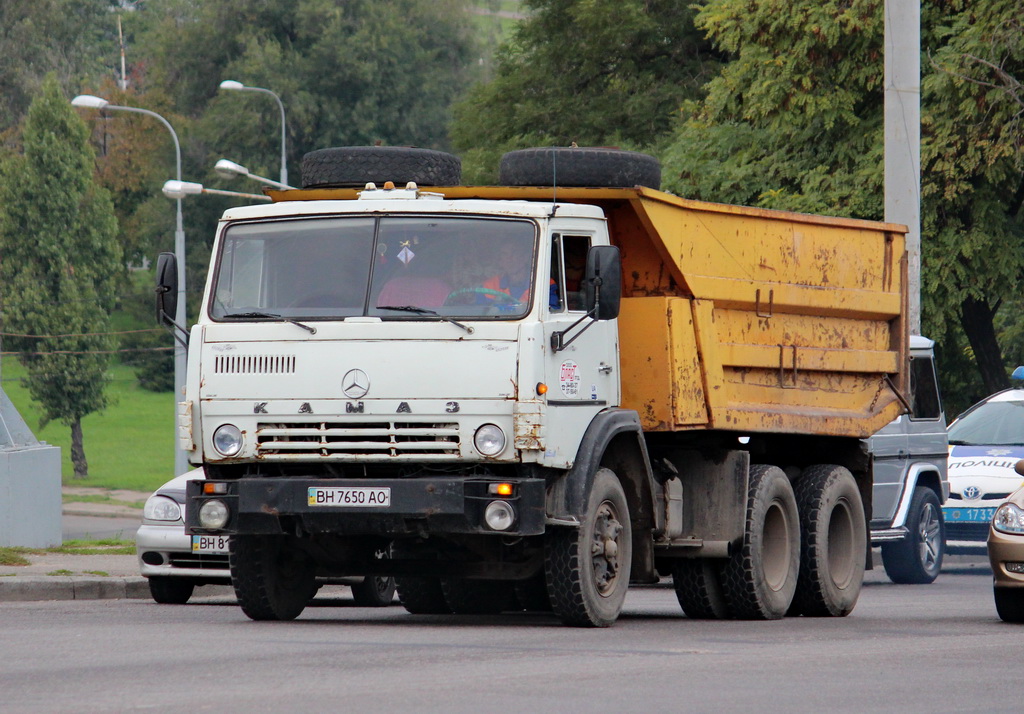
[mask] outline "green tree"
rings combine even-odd
[[[464,170],[472,181],[493,181],[501,154],[509,149],[555,145],[615,145],[630,148],[649,148],[671,130],[681,101],[702,97],[701,86],[717,72],[720,56],[693,24],[695,11],[690,4],[673,0],[526,0],[528,15],[498,52],[494,80],[476,87],[456,108],[452,134],[455,146],[464,156]]]
[[[202,171],[208,172],[217,158],[228,156],[263,176],[278,176],[280,148],[280,116],[271,97],[239,92],[217,92],[220,81],[228,78],[271,90],[281,96],[287,112],[290,171],[298,182],[297,163],[307,151],[329,146],[383,144],[446,148],[450,104],[469,85],[477,52],[466,0],[395,0],[385,3],[368,0],[282,0],[273,4],[258,0],[196,3],[189,0],[150,0],[133,20],[132,36],[139,63],[146,68],[142,90],[157,86],[169,90],[173,109],[186,116],[199,118],[192,155],[201,156]],[[211,173],[205,183],[221,185]]]
[[[706,100],[685,105],[681,125],[664,155],[668,189],[701,199],[880,220],[883,206],[883,0],[757,0],[711,0],[703,6],[696,23],[734,58],[709,85]],[[1004,298],[1015,293],[1024,269],[1020,220],[1021,162],[1018,106],[993,72],[979,57],[1010,75],[1020,75],[1021,45],[1016,3],[1000,0],[982,4],[937,0],[922,6],[922,46],[936,61],[923,67],[922,100],[922,307],[924,332],[939,340],[945,396],[957,408],[1008,383],[993,322]],[[975,376],[953,372],[967,354],[973,357]]]
[[[109,334],[109,317],[122,271],[121,252],[115,240],[117,228],[110,196],[93,180],[94,156],[88,144],[88,132],[62,92],[54,75],[49,75],[29,109],[22,136],[24,153],[8,156],[0,169],[0,278],[5,332],[31,337],[15,337],[9,341],[28,370],[27,385],[33,398],[42,406],[41,426],[55,419],[70,427],[75,478],[87,477],[81,418],[105,407],[106,369],[114,343]]]
[[[37,94],[47,72],[55,72],[64,86],[73,86],[102,72],[104,66],[113,66],[116,60],[116,19],[110,11],[117,3],[112,0],[4,0],[0,5],[0,134],[15,129],[23,118],[33,97]]]

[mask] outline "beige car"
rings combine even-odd
[[[999,617],[1006,622],[1024,623],[1024,485],[1012,493],[996,510],[990,525],[988,539],[988,554],[994,576],[994,598]],[[1024,460],[1019,460],[1014,469],[1024,477]]]

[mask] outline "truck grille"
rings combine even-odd
[[[295,372],[296,359],[295,355],[253,355],[232,354],[228,355],[216,355],[214,361],[214,373],[219,374],[290,374]]]
[[[457,423],[427,423],[382,421],[357,423],[341,422],[319,422],[259,424],[257,428],[257,458],[267,461],[307,461],[326,460],[349,461],[388,461],[401,460],[416,461],[445,460],[460,454],[460,437]]]

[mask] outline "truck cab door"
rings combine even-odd
[[[546,450],[543,461],[550,466],[567,468],[575,460],[577,448],[587,427],[599,411],[619,404],[618,344],[616,320],[596,321],[586,317],[583,280],[588,252],[593,242],[592,236],[584,232],[565,231],[552,234],[550,241],[550,268],[549,295],[544,311],[544,375],[548,391],[546,395]],[[559,351],[553,344],[552,335],[567,331],[566,338],[576,338]]]

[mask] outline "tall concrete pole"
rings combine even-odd
[[[907,244],[909,284],[909,326],[911,334],[921,334],[920,285],[920,51],[920,0],[884,0],[884,221],[908,225]]]

